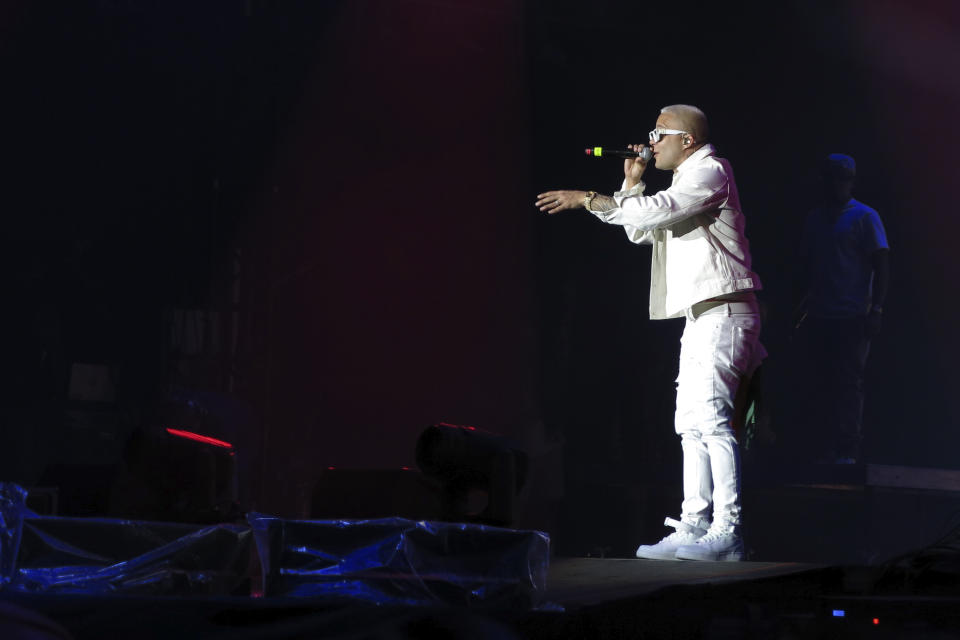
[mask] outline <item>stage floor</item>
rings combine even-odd
[[[823,565],[782,562],[696,562],[606,558],[554,558],[548,574],[546,600],[560,605],[570,611],[611,601],[641,597],[668,587],[713,584],[717,585],[779,577],[823,570]]]
[[[680,562],[601,558],[554,558],[549,572],[545,606],[539,611],[438,606],[383,606],[365,602],[335,602],[328,598],[164,597],[20,593],[0,590],[0,637],[17,637],[8,631],[43,628],[44,618],[69,635],[35,636],[45,638],[212,638],[238,640],[311,637],[350,640],[369,638],[388,640],[443,637],[507,640],[568,638],[605,640],[618,638],[851,637],[955,637],[950,635],[929,635],[960,628],[960,599],[953,597],[925,597],[914,594],[881,597],[857,586],[856,569],[797,563],[742,562],[738,563]],[[868,578],[876,577],[876,569],[864,567]],[[844,617],[833,615],[843,609]]]

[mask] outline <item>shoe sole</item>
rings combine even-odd
[[[639,559],[659,560],[668,561],[678,561],[679,559],[674,552],[674,555],[658,555],[652,554],[642,555],[638,552],[635,556]]]
[[[691,553],[682,554],[679,549],[675,557],[679,560],[704,561],[735,562],[743,561],[744,552],[740,551],[733,551],[720,554],[699,557],[695,554]]]

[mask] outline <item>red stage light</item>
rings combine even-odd
[[[195,433],[183,430],[168,428],[165,430],[172,435],[219,447],[231,449],[233,448],[231,443]]]
[[[448,423],[440,422],[437,426],[447,427],[451,428],[464,429],[470,431],[477,431],[477,427],[466,425],[459,425]]]

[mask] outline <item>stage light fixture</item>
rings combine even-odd
[[[193,400],[171,396],[159,405],[154,415],[139,429],[132,432],[125,446],[122,468],[111,492],[110,514],[139,519],[202,523],[230,521],[238,517],[241,510],[238,503],[238,454],[232,438],[225,439],[231,430],[225,428],[219,416],[210,412]]]
[[[476,522],[502,526],[508,525],[513,521],[514,499],[524,486],[527,472],[527,455],[513,442],[507,438],[471,426],[439,423],[429,427],[422,432],[416,444],[416,461],[423,474],[437,480],[441,486],[441,511],[443,520]],[[472,514],[467,512],[467,496],[472,489],[487,493],[487,505],[481,512]]]

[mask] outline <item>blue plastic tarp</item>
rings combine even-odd
[[[16,561],[19,549],[23,523],[24,518],[27,512],[25,504],[27,492],[22,488],[15,484],[7,482],[0,482],[0,587],[9,584],[15,578],[16,570]]]
[[[390,605],[425,605],[450,604],[477,607],[531,609],[541,607],[549,563],[549,537],[540,531],[522,531],[472,524],[414,521],[398,518],[357,521],[336,520],[322,521],[287,520],[259,514],[249,514],[248,520],[253,529],[263,570],[264,595],[343,598]]]
[[[26,517],[23,522],[16,577],[8,587],[19,591],[67,593],[115,593],[161,595],[245,595],[249,593],[249,568],[251,557],[251,532],[249,527],[230,524],[202,525],[96,518]]]
[[[369,520],[288,520],[260,514],[248,514],[249,526],[232,524],[203,525],[102,518],[38,517],[25,508],[26,491],[13,484],[0,482],[0,586],[22,592],[55,593],[178,595],[263,595],[357,601],[386,605],[456,605],[476,608],[557,609],[543,600],[549,563],[549,536],[543,532],[507,529],[476,524],[418,521],[396,518]],[[262,571],[262,589],[251,583],[254,540]]]

